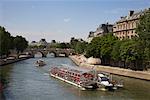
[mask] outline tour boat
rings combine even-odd
[[[36,66],[40,67],[46,65],[46,64],[43,60],[40,60],[36,61],[35,65],[36,63]]]
[[[94,81],[94,75],[91,74],[91,73],[78,70],[74,69],[67,68],[63,67],[55,67],[51,69],[50,72],[50,76],[54,77],[55,78],[59,79],[63,81],[76,86],[82,89],[82,90],[89,89],[97,89],[98,87],[97,83],[98,82]]]
[[[109,77],[103,73],[98,73],[94,71],[84,71],[73,69],[62,67],[54,67],[50,69],[50,76],[54,77],[55,78],[59,79],[65,82],[69,83],[78,87],[84,90],[87,89],[93,89],[108,90],[112,90],[117,89],[117,88],[122,86],[122,85],[114,83],[115,82],[110,81]]]

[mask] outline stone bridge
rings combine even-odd
[[[62,53],[65,57],[69,57],[68,56],[73,54],[74,52],[74,50],[72,49],[61,49],[55,48],[51,48],[49,49],[28,49],[24,52],[27,52],[34,57],[36,55],[34,54],[41,53],[42,55],[42,57],[46,57],[47,55],[48,54],[53,53],[55,57],[60,57]]]

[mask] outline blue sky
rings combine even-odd
[[[112,24],[116,21],[122,16],[126,16],[127,15],[129,10],[136,10],[136,11],[144,9],[150,7],[150,0],[0,0],[0,25],[5,27],[13,36],[17,35],[21,35],[25,37],[29,42],[34,41],[32,40],[38,41],[42,38],[44,38],[49,42],[54,39],[57,41],[69,41],[71,37],[81,38],[86,39],[88,35],[89,31],[95,31],[99,24],[106,23],[108,22]]]

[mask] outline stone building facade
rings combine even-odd
[[[144,15],[145,12],[149,10],[150,9],[146,9],[142,11],[140,11],[135,13],[134,11],[129,11],[129,14],[127,16],[123,17],[121,17],[121,19],[114,24],[113,28],[113,32],[115,36],[116,36],[121,40],[125,38],[127,38],[131,39],[133,37],[138,36],[135,30],[136,29],[138,24],[139,24],[139,20],[142,15]]]
[[[99,25],[99,26],[94,33],[93,31],[89,32],[89,35],[87,39],[87,42],[91,42],[91,40],[95,37],[103,36],[103,35],[113,32],[113,26],[114,25],[110,24],[106,23],[108,24],[103,24]]]

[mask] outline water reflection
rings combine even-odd
[[[35,57],[42,57],[42,53],[41,52],[37,52],[34,56]]]
[[[48,53],[46,57],[55,57],[57,55],[54,53]]]

